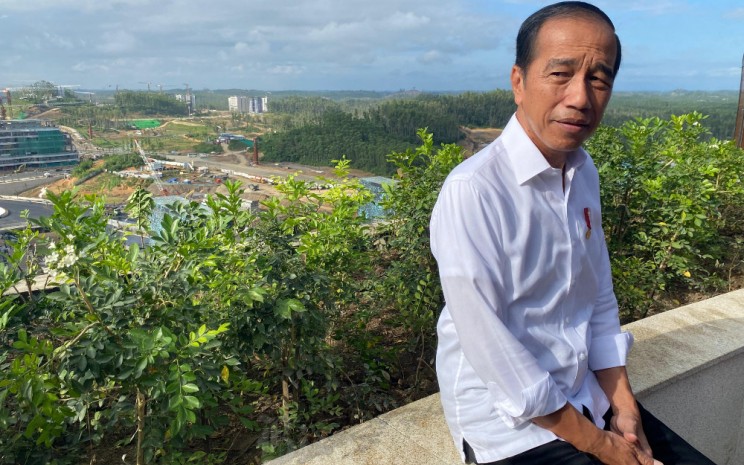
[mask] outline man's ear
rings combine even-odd
[[[515,102],[518,107],[521,104],[523,93],[525,77],[522,68],[516,65],[512,67],[510,78]]]

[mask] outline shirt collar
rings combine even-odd
[[[501,136],[505,148],[516,175],[517,182],[521,185],[552,167],[550,165],[542,154],[529,137],[514,114],[509,121],[504,130]],[[577,168],[583,164],[589,155],[581,148],[579,148],[567,156],[566,171]]]

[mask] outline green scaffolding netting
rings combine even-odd
[[[161,125],[161,121],[154,119],[143,119],[139,120],[132,120],[130,123],[138,129],[150,129],[158,127]]]

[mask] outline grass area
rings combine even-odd
[[[254,121],[237,122],[227,116],[225,117],[210,118],[160,120],[163,124],[157,127],[134,130],[110,130],[104,131],[94,128],[92,142],[95,146],[105,149],[110,149],[130,145],[132,139],[138,139],[146,151],[169,152],[173,151],[184,152],[193,152],[198,144],[216,138],[219,133],[226,132],[241,134],[250,137],[263,133],[261,126]],[[86,139],[88,135],[88,126],[73,125]]]
[[[184,136],[189,135],[205,137],[209,135],[213,132],[206,125],[195,123],[189,123],[176,121],[174,120],[158,130],[165,135],[173,135]]]
[[[121,146],[121,138],[112,138],[100,135],[98,135],[93,137],[92,143],[98,147],[105,149],[110,148],[115,148]]]

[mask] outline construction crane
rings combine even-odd
[[[136,147],[137,151],[144,163],[153,174],[153,179],[155,184],[159,190],[162,195],[167,195],[167,191],[164,186],[160,180],[156,175],[154,166],[152,164],[142,148],[138,140],[134,138],[134,143]]]

